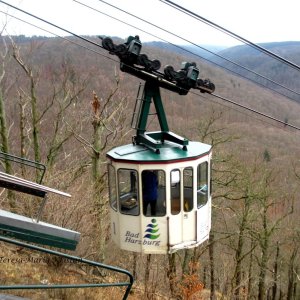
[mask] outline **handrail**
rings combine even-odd
[[[83,284],[53,284],[47,285],[39,284],[17,285],[0,285],[0,290],[34,289],[50,289],[73,288],[81,288],[104,287],[118,287],[127,286],[126,290],[123,297],[123,300],[126,300],[129,294],[133,284],[134,280],[133,275],[127,270],[97,262],[89,260],[79,257],[70,255],[53,250],[48,249],[34,245],[28,244],[23,242],[0,236],[0,241],[1,241],[23,247],[40,252],[65,258],[74,261],[86,264],[93,266],[102,268],[127,275],[129,278],[128,282],[105,283]]]
[[[48,187],[43,185],[14,176],[0,171],[0,187],[3,187],[8,189],[17,191],[37,196],[43,198],[43,200],[38,211],[37,216],[37,221],[38,223],[42,215],[47,199],[47,194],[48,192],[57,194],[63,196],[67,197],[71,197],[71,195],[67,193]]]
[[[43,179],[46,170],[46,166],[44,164],[31,160],[21,157],[17,156],[7,153],[0,151],[0,159],[7,160],[18,163],[23,164],[28,166],[33,167],[42,171],[41,177],[39,181],[39,183],[41,183]]]
[[[25,179],[12,175],[0,171],[0,181],[3,181],[11,184],[15,186],[19,186],[41,192],[46,193],[48,192],[60,195],[66,197],[71,197],[71,195],[53,188],[48,187]],[[14,188],[9,188],[12,189]]]

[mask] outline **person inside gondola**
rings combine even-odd
[[[151,212],[151,216],[155,216],[156,215],[156,211],[158,192],[158,181],[157,176],[154,171],[150,170],[146,170],[142,172],[142,181],[143,201],[143,212],[146,217],[147,213],[147,209],[150,204]]]

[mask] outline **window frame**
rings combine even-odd
[[[139,216],[141,212],[140,211],[139,187],[139,183],[138,172],[136,169],[123,168],[119,168],[117,171],[117,181],[118,193],[117,191],[118,206],[119,212],[124,215],[135,216]],[[130,176],[130,172],[134,172],[136,176],[135,177],[135,191],[133,192],[130,190],[126,191],[125,193],[121,194],[121,190],[120,185],[122,183],[120,180],[120,172],[122,172],[123,171],[128,171],[129,173],[129,178]],[[136,196],[131,199],[136,199],[136,206],[133,207],[128,209],[124,207],[122,207],[122,203],[121,199],[124,195],[128,194],[129,196],[128,198],[130,198],[130,192]],[[137,213],[129,213],[135,208],[137,205]],[[132,182],[130,178],[129,182],[130,184],[130,188],[132,188]]]
[[[116,170],[114,166],[111,163],[107,165],[108,175],[108,181],[109,199],[110,207],[115,211],[117,212],[118,210],[118,198],[117,183],[117,179]],[[114,198],[113,200],[112,186],[112,182],[114,185]],[[113,174],[113,179],[112,177]]]

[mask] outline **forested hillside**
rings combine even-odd
[[[223,66],[248,78],[283,94],[290,98],[300,102],[299,89],[299,84],[300,76],[298,70],[259,51],[248,45],[245,45],[228,48],[217,53],[228,60],[217,58],[211,58],[215,61],[219,63]],[[260,44],[259,46],[283,58],[287,61],[293,62],[294,64],[299,66],[300,62],[300,42],[278,42],[276,43],[270,43]],[[251,74],[248,70],[254,71]]]
[[[209,94],[203,94],[195,90],[183,97],[168,91],[161,91],[168,119],[170,130],[190,139],[206,142],[213,146],[213,202],[212,231],[209,241],[199,247],[167,255],[142,255],[118,250],[110,238],[106,159],[106,152],[118,145],[130,143],[134,132],[130,127],[132,113],[140,80],[120,71],[117,57],[101,49],[76,39],[42,38],[6,37],[1,40],[0,93],[0,129],[1,151],[42,162],[48,167],[43,184],[71,193],[73,197],[68,200],[52,197],[48,201],[44,215],[45,221],[81,232],[81,240],[75,254],[83,257],[100,261],[127,269],[134,274],[136,281],[129,299],[300,299],[299,274],[300,211],[299,196],[300,172],[300,134],[298,130],[256,114]],[[182,61],[195,61],[200,70],[200,77],[210,79],[216,86],[215,94],[299,127],[300,104],[279,94],[229,72],[188,52],[176,51],[152,43],[144,45],[142,52],[152,59],[159,59],[163,66],[170,65],[179,70]],[[49,258],[41,263],[13,264],[9,261],[1,263],[0,284],[22,283],[95,282],[110,282],[115,279],[112,274]],[[278,81],[291,84],[292,89],[299,91],[298,74],[249,53],[244,58],[236,47],[225,54],[254,69],[268,76],[275,74]],[[33,299],[120,299],[121,288],[34,292],[14,290],[13,294],[26,296]],[[1,190],[1,208],[31,216],[36,212],[37,200],[27,196],[13,195]],[[32,252],[0,243],[0,257],[32,257]],[[2,164],[4,170],[30,180],[38,180],[40,173],[20,169],[13,165]],[[300,60],[300,47],[297,43],[292,47],[286,47],[281,54],[296,62]],[[153,115],[149,130],[157,129],[157,121]],[[98,38],[88,37],[99,43]]]

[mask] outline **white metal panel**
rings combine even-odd
[[[118,212],[113,209],[110,206],[110,213],[111,231],[111,235],[112,239],[117,246],[120,247],[120,235],[119,216]]]
[[[207,239],[209,235],[210,225],[210,201],[208,201],[208,203],[197,210],[197,242],[203,241]]]
[[[136,216],[121,214],[119,214],[119,230],[120,244],[120,248],[126,250],[136,252],[141,252],[142,236],[140,225],[140,216]]]
[[[194,210],[193,210],[189,212],[184,212],[180,213],[182,214],[182,241],[186,242],[187,241],[196,241],[196,214]]]
[[[174,245],[182,243],[183,239],[183,235],[182,228],[183,230],[182,223],[182,216],[180,212],[179,214],[175,215],[170,215],[169,220],[169,242],[170,246],[174,246]]]
[[[141,228],[142,238],[142,252],[146,254],[148,253],[157,254],[163,254],[168,252],[168,230],[167,217],[146,217],[142,216]]]
[[[128,251],[158,254],[162,254],[167,253],[168,249],[167,222],[167,217],[153,217],[135,216],[125,215],[119,214],[119,242],[120,248]]]

